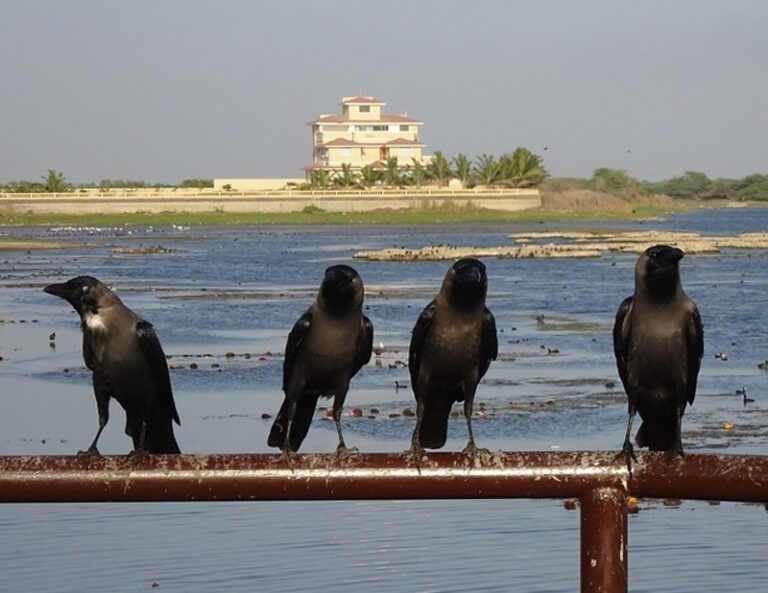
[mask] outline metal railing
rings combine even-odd
[[[660,453],[640,453],[631,473],[614,452],[495,453],[476,463],[459,453],[435,453],[417,468],[398,454],[360,454],[345,459],[319,454],[302,455],[290,460],[265,454],[121,457],[111,456],[94,458],[38,456],[0,457],[0,502],[232,501],[374,499],[578,498],[581,503],[581,592],[623,593],[627,591],[627,496],[751,502],[768,502],[768,456],[694,455],[671,459]]]

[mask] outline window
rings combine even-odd
[[[409,125],[400,125],[400,130],[401,132],[405,132],[409,131]]]
[[[370,106],[368,105],[362,105],[360,106],[359,107],[359,112],[362,113],[370,113]]]
[[[388,131],[388,126],[386,125],[378,125],[376,126],[372,126],[372,130],[377,132]]]

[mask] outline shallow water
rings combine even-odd
[[[67,304],[40,291],[45,284],[88,272],[115,286],[124,302],[153,323],[174,368],[171,376],[182,421],[176,435],[184,452],[263,452],[269,421],[260,418],[279,406],[282,352],[287,332],[308,304],[327,264],[352,263],[367,283],[366,311],[386,352],[356,376],[346,405],[364,410],[361,418],[344,417],[346,442],[365,451],[400,451],[406,447],[414,422],[400,413],[414,404],[405,369],[409,333],[418,314],[440,285],[447,262],[363,262],[350,259],[356,250],[446,243],[491,246],[507,243],[506,235],[532,226],[488,225],[425,227],[277,227],[110,229],[3,229],[14,236],[50,236],[74,242],[71,250],[0,253],[0,434],[0,454],[70,454],[90,443],[97,424],[89,373],[83,368],[78,320]],[[0,548],[1,591],[135,591],[153,588],[175,591],[329,590],[346,591],[572,591],[578,587],[578,512],[564,510],[561,501],[374,501],[370,502],[74,505],[1,505],[0,526],[5,542]],[[610,254],[595,260],[488,260],[489,303],[499,325],[500,355],[477,392],[486,412],[473,423],[478,443],[493,449],[616,449],[623,438],[627,407],[613,361],[610,331],[618,303],[632,291],[634,255]],[[706,346],[696,402],[684,418],[684,444],[688,450],[764,454],[768,446],[766,375],[756,365],[768,358],[763,327],[768,280],[765,251],[731,251],[716,255],[686,257],[681,264],[684,287],[699,306],[706,329]],[[675,509],[648,500],[630,520],[630,582],[632,591],[765,591],[768,516],[762,506],[687,502]],[[728,233],[768,229],[768,210],[700,211],[663,220],[622,226]],[[123,454],[131,445],[122,432],[123,412],[113,405],[112,418],[99,443],[103,453]],[[302,450],[329,451],[336,445],[334,426],[319,413]],[[448,449],[461,449],[467,436],[464,419],[450,424]],[[113,248],[161,245],[175,252],[139,255],[112,252]],[[744,387],[754,401],[745,406],[735,390]]]

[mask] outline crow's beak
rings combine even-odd
[[[660,259],[666,264],[670,265],[675,264],[681,260],[684,256],[684,252],[678,248],[672,247],[667,247],[660,255]]]
[[[461,277],[463,282],[480,283],[482,280],[482,274],[480,269],[475,265],[466,265],[458,271],[458,275]]]
[[[66,299],[70,296],[71,290],[67,283],[59,283],[57,284],[53,284],[46,286],[43,290],[44,292]]]

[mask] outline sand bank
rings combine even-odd
[[[375,251],[360,251],[353,256],[357,259],[387,261],[404,261],[423,260],[427,261],[452,260],[464,257],[497,258],[581,258],[601,257],[606,252],[640,253],[652,245],[662,243],[676,246],[690,254],[718,253],[723,249],[768,249],[768,233],[744,233],[732,236],[718,235],[708,236],[686,232],[644,231],[627,231],[623,232],[542,232],[516,233],[509,236],[512,241],[512,245],[495,247],[462,247],[449,245],[427,246],[415,249],[401,248],[391,248]]]

